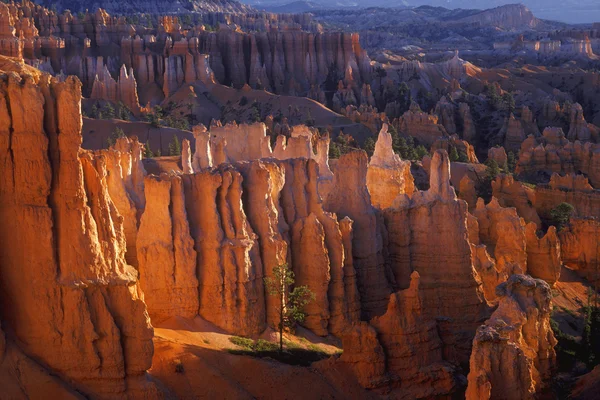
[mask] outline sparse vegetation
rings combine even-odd
[[[332,354],[340,354],[340,350],[330,353],[323,350],[320,346],[310,343],[306,339],[300,338],[301,344],[284,339],[282,343],[284,347],[284,351],[280,349],[280,345],[263,339],[254,340],[237,336],[231,336],[229,341],[241,349],[229,349],[228,353],[239,355],[245,355],[262,358],[268,357],[287,364],[294,365],[308,366],[312,363],[329,357]]]
[[[550,211],[550,215],[552,224],[556,226],[557,230],[561,230],[569,221],[570,217],[574,214],[575,209],[570,203],[563,202]]]
[[[106,139],[107,145],[109,147],[111,147],[115,145],[117,139],[121,138],[126,136],[125,132],[120,127],[116,127],[111,136]]]
[[[182,364],[181,360],[177,359],[176,361],[175,359],[175,372],[181,374],[182,374],[186,371],[185,370],[183,363]]]
[[[149,140],[147,140],[144,146],[144,150],[143,157],[146,158],[152,158],[155,156],[150,147],[150,145]]]
[[[181,151],[182,151],[180,142],[176,135],[174,135],[170,143],[169,144],[169,155],[172,156],[177,156],[181,155]]]
[[[279,316],[278,328],[280,341],[279,346],[279,351],[283,353],[283,337],[284,329],[292,328],[296,323],[304,321],[306,315],[303,308],[310,302],[314,300],[315,296],[307,286],[297,286],[291,289],[295,282],[295,277],[293,272],[286,263],[273,268],[272,277],[264,277],[265,286],[269,295],[276,297],[278,301],[277,308]]]

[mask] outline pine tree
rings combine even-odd
[[[276,296],[278,301],[277,308],[279,315],[278,329],[280,336],[279,351],[283,352],[283,333],[285,328],[291,328],[298,322],[303,322],[306,316],[306,314],[303,309],[309,303],[315,299],[314,293],[306,286],[300,286],[290,289],[295,282],[294,274],[286,263],[273,268],[273,276],[264,278],[266,289],[269,295]]]
[[[363,148],[367,153],[370,158],[373,154],[375,149],[375,142],[372,137],[368,137],[370,138],[367,138],[363,146]]]
[[[102,115],[107,119],[114,119],[115,117],[115,110],[113,106],[109,103],[106,103],[102,110]]]
[[[169,155],[172,156],[177,156],[181,155],[181,145],[176,135],[174,135],[172,140],[169,144]]]
[[[154,153],[152,151],[150,147],[149,140],[147,140],[144,147],[144,155],[143,153],[144,158],[152,158],[154,157]]]
[[[496,160],[489,158],[486,162],[486,173],[487,177],[490,181],[496,178],[496,176],[500,173],[500,169]]]
[[[449,158],[451,162],[455,162],[459,161],[459,155],[457,150],[455,146],[451,146],[451,149],[449,154]]]

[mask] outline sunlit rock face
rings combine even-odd
[[[498,286],[499,305],[488,321],[477,330],[470,361],[470,371],[468,376],[467,399],[482,399],[505,398],[533,399],[538,391],[546,384],[556,360],[554,348],[556,341],[550,325],[550,318],[552,294],[549,286],[543,280],[537,280],[525,275],[512,275],[508,281]]]
[[[81,83],[73,77],[60,81],[38,71],[4,61],[3,68],[8,68],[2,84],[5,89],[0,100],[0,114],[2,118],[0,156],[4,161],[0,199],[3,224],[0,233],[2,297],[0,313],[25,354],[41,362],[53,375],[81,393],[98,398],[113,398],[150,395],[157,389],[144,376],[151,364],[153,349],[152,341],[153,331],[134,268],[126,263],[126,238],[122,219],[109,194],[107,179],[107,157],[81,150]]]

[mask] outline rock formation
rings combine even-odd
[[[535,191],[535,206],[540,215],[550,217],[550,211],[563,202],[571,204],[575,209],[575,215],[583,217],[587,216],[600,217],[600,212],[598,207],[600,206],[600,192],[592,188],[589,183],[587,178],[581,175],[568,174],[563,177],[555,173],[553,174],[549,185],[537,185]]]
[[[485,205],[483,199],[480,198],[474,211],[473,215],[477,218],[479,226],[479,235],[481,243],[486,244],[490,255],[495,259],[497,269],[500,274],[500,282],[505,281],[507,277],[513,274],[523,274],[527,272],[527,259],[525,229],[525,223],[517,214],[516,209],[512,208],[502,208],[494,197],[489,204]]]
[[[541,172],[550,175],[555,172],[560,173],[585,173],[594,187],[600,187],[600,153],[597,144],[583,143],[579,141],[571,142],[565,139],[564,134],[561,129],[554,129],[546,128],[542,138],[537,139],[530,137],[522,143],[515,173],[533,176]]]
[[[475,126],[469,105],[462,101],[459,105],[459,115],[462,121],[463,129],[462,138],[470,143],[474,143],[476,138],[476,131]]]
[[[126,264],[123,222],[108,193],[106,159],[81,150],[81,83],[71,76],[63,82],[25,67],[20,73],[8,72],[3,79],[4,90],[0,103],[2,145],[0,151],[4,166],[0,196],[3,223],[0,232],[0,240],[2,296],[0,314],[24,353],[38,361],[56,377],[80,392],[92,397],[107,398],[150,395],[156,389],[145,377],[145,371],[151,366],[153,333],[134,268]]]
[[[410,171],[410,162],[401,160],[399,156],[395,154],[392,148],[392,138],[388,131],[388,127],[385,123],[382,129],[379,133],[378,139],[375,146],[375,150],[370,160],[367,171],[367,185],[373,206],[383,209],[391,206],[398,195],[403,194],[410,196],[415,189],[413,177]]]
[[[499,166],[503,167],[502,166],[506,165],[508,160],[506,152],[504,148],[502,147],[491,147],[488,151],[488,159],[495,160]]]
[[[357,274],[357,280],[361,301],[362,318],[368,318],[385,313],[391,288],[389,280],[389,274],[385,266],[383,251],[385,229],[380,215],[372,205],[367,186],[367,154],[362,151],[355,151],[344,155],[338,160],[332,188],[324,204],[324,208],[337,214],[339,218],[348,217],[353,220],[353,239],[352,244],[354,264]]]
[[[429,147],[440,137],[448,136],[448,134],[443,126],[438,124],[438,119],[437,115],[428,114],[420,110],[419,106],[415,103],[412,103],[410,110],[405,113],[394,125],[399,132],[405,135],[411,136],[427,147]]]
[[[116,103],[122,102],[134,115],[140,115],[141,108],[139,102],[137,90],[137,85],[132,69],[127,70],[124,64],[120,70],[118,82],[112,77],[105,64],[102,71],[96,74],[90,97],[92,99],[107,100]]]
[[[196,277],[196,253],[190,233],[184,198],[182,179],[177,176],[148,176],[145,180],[145,191],[146,207],[141,219],[137,239],[138,265],[141,287],[144,292],[149,315],[156,322],[175,316],[194,318],[198,313],[198,281]]]
[[[500,133],[504,138],[504,147],[509,151],[517,152],[520,148],[523,141],[525,140],[526,136],[525,130],[523,126],[520,121],[516,119],[512,113],[506,120],[502,128]]]
[[[440,339],[436,320],[425,311],[422,296],[420,289],[420,275],[416,271],[411,274],[409,287],[391,295],[387,311],[384,315],[374,318],[370,322],[377,332],[377,336],[385,351],[387,372],[400,381],[399,393],[408,398],[424,398],[454,392],[459,384],[459,380],[456,374],[456,368],[451,364],[444,361],[443,343]]]
[[[257,237],[248,223],[242,204],[242,175],[235,170],[225,166],[220,170],[205,170],[192,175],[183,175],[185,206],[195,250],[197,254],[197,266],[199,305],[199,315],[223,329],[236,334],[247,335],[261,332],[265,326],[263,278],[262,264],[260,258]]]
[[[538,237],[537,230],[537,226],[533,223],[528,223],[525,231],[527,247],[527,267],[529,275],[535,278],[542,279],[552,286],[559,280],[562,263],[560,244],[555,227],[551,226],[543,237]]]
[[[600,132],[600,129],[592,124],[588,124],[585,119],[583,113],[583,107],[578,103],[574,103],[570,109],[570,119],[569,130],[567,137],[570,141],[574,141],[578,140],[582,142],[589,142],[592,138],[597,139]]]
[[[458,161],[467,163],[479,163],[475,151],[474,147],[468,142],[464,140],[460,140],[456,134],[447,137],[443,137],[436,140],[431,147],[432,152],[439,149],[443,149],[450,153],[452,148],[455,148],[459,156]]]
[[[476,273],[473,268],[467,225],[467,204],[457,199],[453,189],[450,185],[450,164],[446,152],[440,150],[435,153],[432,161],[430,177],[430,187],[428,191],[414,193],[411,199],[399,197],[394,206],[384,211],[386,225],[388,232],[388,253],[389,263],[398,288],[405,288],[409,287],[411,273],[416,270],[420,276],[419,291],[421,295],[424,318],[449,318],[439,326],[445,360],[455,363],[465,362],[470,352],[470,346],[477,324],[477,316],[485,316],[486,306],[481,285],[474,277]],[[446,265],[443,269],[431,268],[432,265]],[[445,248],[443,255],[433,248]],[[438,284],[445,281],[444,289]]]
[[[124,229],[127,245],[126,260],[130,265],[137,266],[137,257],[136,244],[140,218],[145,206],[144,179],[146,172],[142,163],[142,146],[136,139],[118,138],[114,146],[107,150],[102,150],[97,153],[106,160],[107,180],[108,191],[119,213],[124,219]]]
[[[600,282],[600,246],[598,245],[600,236],[600,222],[594,218],[571,218],[569,224],[559,232],[561,257],[565,265],[574,270],[581,276],[596,285]]]
[[[541,227],[541,221],[535,208],[536,201],[535,190],[518,181],[516,181],[512,175],[500,174],[491,184],[493,197],[497,199],[501,207],[512,207],[516,208],[518,215],[523,218],[527,223],[532,222]]]
[[[512,275],[508,281],[498,286],[497,293],[500,299],[498,307],[487,322],[478,329],[473,345],[473,350],[470,361],[470,371],[468,376],[467,399],[493,399],[498,398],[533,399],[547,381],[556,360],[554,348],[556,340],[550,326],[550,318],[552,294],[549,286],[543,281],[523,275]]]

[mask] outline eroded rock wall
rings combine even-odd
[[[121,398],[149,395],[155,388],[145,379],[145,372],[151,365],[153,332],[137,279],[137,273],[125,260],[126,246],[122,220],[108,193],[106,161],[105,157],[81,151],[81,83],[73,77],[60,81],[32,69],[24,69],[21,73],[9,72],[2,78],[0,153],[3,167],[0,194],[1,211],[3,223],[0,232],[2,299],[0,313],[25,354],[37,360],[55,376],[81,393],[98,398]]]

